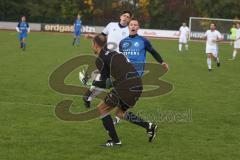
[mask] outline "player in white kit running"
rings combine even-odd
[[[188,46],[189,32],[189,28],[187,27],[185,22],[183,23],[182,24],[182,25],[179,30],[179,52],[183,51],[182,50],[182,46],[185,45],[185,49],[186,51],[188,50]]]
[[[119,44],[121,40],[129,36],[129,33],[128,24],[130,21],[132,17],[132,13],[129,11],[123,11],[120,16],[120,21],[118,22],[110,22],[103,30],[101,34],[105,36],[107,36],[107,47],[109,50],[113,50],[119,53]],[[84,102],[84,104],[86,107],[90,107],[90,104],[93,99],[98,95],[106,89],[102,88],[99,88],[93,85],[91,85],[90,89],[86,92],[83,98]],[[85,77],[84,73],[81,73],[80,71],[79,76],[80,81],[81,81],[86,84],[88,82],[84,82]],[[96,77],[96,81],[101,79],[101,75],[99,74],[94,77]],[[89,38],[93,38],[95,36],[93,35],[88,35],[85,37]]]
[[[236,39],[234,41],[234,49],[232,57],[232,60],[235,60],[237,53],[238,50],[240,50],[240,23],[237,23],[236,26],[237,31],[236,32]]]
[[[220,67],[220,64],[218,50],[218,42],[222,40],[222,36],[220,32],[217,30],[216,29],[216,24],[212,23],[210,26],[210,30],[207,30],[205,34],[206,42],[206,48],[207,60],[208,70],[211,71],[212,69],[212,60],[213,58],[216,62],[218,67]]]

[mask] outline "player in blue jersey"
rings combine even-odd
[[[27,49],[26,48],[26,41],[27,35],[30,31],[30,29],[29,25],[26,21],[26,17],[24,15],[23,17],[22,15],[21,20],[18,24],[16,28],[17,32],[19,32],[19,34],[20,48],[23,50]]]
[[[75,19],[73,26],[74,24],[74,38],[72,44],[73,46],[77,44],[78,46],[80,44],[80,40],[81,30],[82,24],[81,17],[78,13],[77,17],[76,21]]]
[[[146,52],[148,51],[155,59],[158,62],[162,65],[165,71],[169,70],[168,69],[168,64],[164,62],[162,58],[158,52],[153,48],[150,42],[150,41],[143,37],[138,35],[139,25],[139,24],[138,20],[134,19],[132,19],[129,23],[129,36],[124,39],[120,42],[119,47],[120,52],[126,56],[128,60],[132,63],[135,68],[137,72],[140,77],[142,76],[144,72],[144,68],[146,61]],[[114,120],[114,124],[118,124],[120,122],[120,118],[116,116]]]
[[[147,51],[154,57],[156,61],[163,65],[164,70],[168,70],[168,66],[167,63],[165,63],[160,55],[152,46],[150,42],[150,41],[143,37],[138,35],[137,33],[139,29],[139,23],[136,19],[132,19],[129,24],[129,36],[122,40],[119,45],[120,51],[121,53],[125,55],[128,59],[134,66],[139,76],[142,76],[144,72],[144,67],[146,60],[146,53]]]

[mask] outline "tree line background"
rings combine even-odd
[[[178,29],[179,26],[183,21],[188,22],[188,18],[192,16],[237,19],[240,19],[240,0],[0,0],[0,21],[18,21],[21,15],[26,15],[29,22],[48,23],[56,23],[71,24],[75,18],[77,13],[81,14],[83,23],[89,25],[105,25],[111,21],[118,21],[121,11],[125,10],[129,10],[133,11],[134,15],[141,22],[141,27],[145,28]]]

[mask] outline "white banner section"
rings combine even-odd
[[[179,31],[171,30],[163,30],[147,29],[140,29],[138,32],[139,35],[148,37],[159,38],[178,38],[179,36]]]

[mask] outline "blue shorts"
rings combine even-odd
[[[80,36],[81,35],[81,31],[75,31],[74,34],[76,36]]]
[[[20,33],[19,36],[19,40],[22,40],[23,38],[27,38],[27,33]]]

